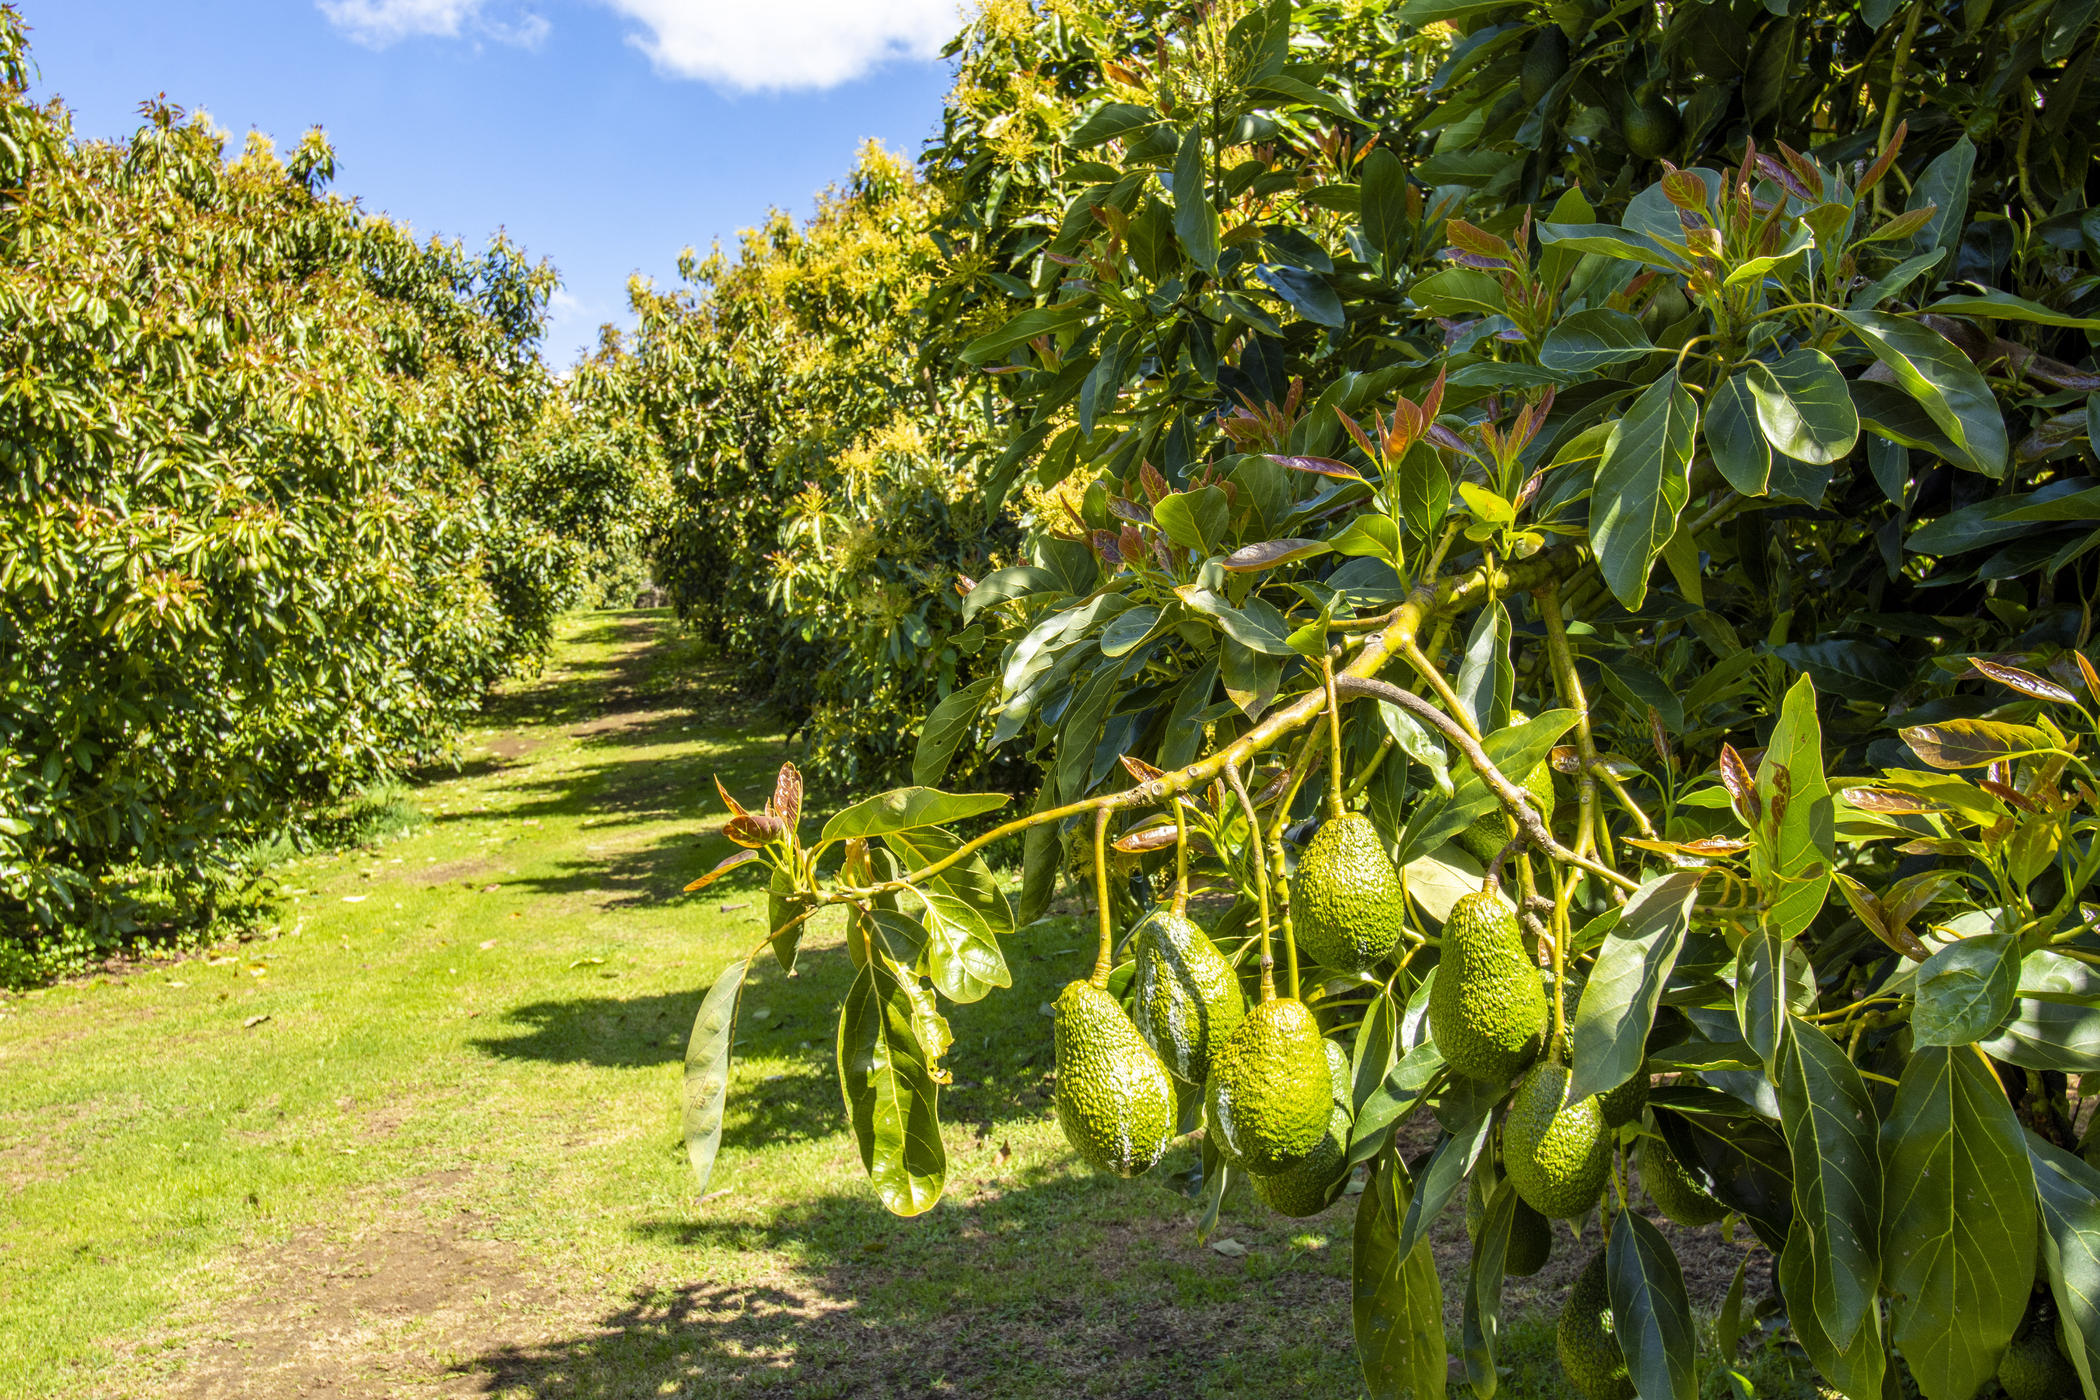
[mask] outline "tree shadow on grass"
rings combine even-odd
[[[1349,1340],[1345,1205],[1312,1222],[1257,1223],[1253,1206],[1227,1225],[1252,1247],[1232,1258],[1195,1244],[1188,1220],[1194,1204],[1154,1181],[1129,1183],[1057,1170],[1002,1174],[993,1150],[951,1157],[949,1199],[916,1221],[891,1218],[865,1189],[830,1192],[758,1217],[637,1222],[635,1233],[689,1252],[699,1278],[677,1286],[636,1290],[586,1332],[533,1346],[498,1349],[462,1366],[488,1394],[546,1400],[592,1397],[769,1393],[809,1400],[939,1396],[1291,1396],[1295,1400],[1341,1400],[1359,1393]]]

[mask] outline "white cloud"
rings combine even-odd
[[[357,41],[378,49],[410,36],[457,38],[466,35],[527,47],[536,46],[550,29],[545,19],[529,11],[507,19],[491,14],[487,0],[317,0],[318,7],[331,23]]]
[[[959,0],[600,0],[643,27],[630,40],[648,54],[661,71],[738,91],[827,88],[849,81],[894,58],[931,59],[962,24]]]

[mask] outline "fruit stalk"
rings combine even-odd
[[[1097,959],[1091,978],[1092,984],[1098,988],[1106,989],[1112,962],[1113,936],[1108,887],[1106,853],[1106,831],[1110,814],[1110,808],[1102,807],[1096,811],[1093,833],[1094,882],[1098,916],[1099,940]]]
[[[1321,672],[1326,699],[1330,765],[1330,777],[1328,789],[1328,811],[1330,818],[1340,818],[1344,811],[1344,787],[1346,776],[1342,760],[1340,704],[1337,694],[1333,667],[1331,661],[1323,655],[1321,659]]]
[[[1258,911],[1259,966],[1261,999],[1265,1002],[1275,999],[1276,993],[1270,939],[1270,909],[1266,854],[1262,848],[1262,828],[1253,802],[1248,794],[1235,761],[1229,759],[1224,766],[1224,777],[1241,806],[1249,827],[1250,852],[1254,868]]]
[[[1591,833],[1597,817],[1597,754],[1584,692],[1574,662],[1561,610],[1558,583],[1554,582],[1539,590],[1536,596],[1546,635],[1548,659],[1561,702],[1576,713],[1574,728],[1580,765],[1577,777],[1578,811],[1575,833],[1575,850],[1587,854],[1596,850]]]
[[[1171,800],[1176,822],[1175,877],[1171,908],[1176,915],[1185,915],[1188,898],[1188,817],[1184,799],[1178,794]]]

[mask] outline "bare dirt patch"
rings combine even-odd
[[[284,1242],[255,1246],[224,1266],[241,1272],[241,1286],[210,1323],[165,1343],[149,1364],[155,1376],[147,1393],[175,1400],[229,1400],[233,1397],[324,1397],[328,1400],[376,1400],[403,1395],[464,1395],[481,1393],[477,1381],[454,1370],[455,1359],[497,1346],[526,1347],[536,1341],[557,1301],[510,1245],[495,1238],[485,1218],[445,1204],[462,1173],[443,1173],[355,1200],[334,1225],[301,1230]]]
[[[500,759],[515,760],[523,757],[541,746],[542,741],[518,734],[504,734],[493,739],[484,746],[490,754]]]
[[[485,859],[463,859],[425,866],[419,870],[409,870],[403,875],[408,884],[426,888],[456,882],[477,883],[475,878],[498,869],[497,862]]]

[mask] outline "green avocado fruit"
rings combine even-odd
[[[2074,1400],[2083,1394],[2076,1368],[2059,1347],[2055,1306],[2039,1294],[2031,1302],[2020,1329],[2003,1354],[1996,1375],[2009,1400]]]
[[[1332,1080],[1320,1030],[1310,1011],[1296,999],[1276,998],[1254,1007],[1214,1055],[1205,1095],[1207,1118],[1220,1134],[1229,1157],[1254,1176],[1278,1175],[1314,1153],[1327,1131],[1334,1101]]]
[[[1485,864],[1491,861],[1511,840],[1511,829],[1509,820],[1499,805],[1478,818],[1456,838],[1461,847]],[[1550,828],[1556,806],[1556,797],[1550,765],[1542,761],[1524,780],[1522,787],[1535,803],[1541,816]]]
[[[1600,1250],[1591,1258],[1571,1288],[1558,1322],[1556,1348],[1560,1365],[1569,1383],[1587,1400],[1633,1400],[1636,1394],[1615,1330],[1607,1283],[1605,1251]]]
[[[1326,1132],[1310,1156],[1278,1174],[1252,1177],[1255,1194],[1278,1213],[1297,1219],[1319,1214],[1339,1197],[1348,1180],[1347,1150],[1353,1119],[1351,1111],[1352,1079],[1347,1055],[1333,1039],[1323,1039],[1333,1101]]]
[[[1133,1009],[1138,1029],[1173,1076],[1199,1086],[1207,1076],[1212,1055],[1245,1016],[1245,1002],[1235,972],[1200,926],[1183,914],[1161,907],[1141,921],[1134,939]]]
[[[1711,1196],[1688,1171],[1665,1143],[1658,1139],[1646,1138],[1638,1145],[1637,1172],[1640,1184],[1665,1216],[1683,1227],[1698,1227],[1716,1222],[1727,1214],[1727,1208]]]
[[[1621,120],[1621,134],[1629,150],[1640,159],[1652,159],[1665,155],[1677,145],[1681,129],[1681,121],[1677,108],[1659,94],[1653,92],[1637,97],[1627,106]]]
[[[1537,1273],[1550,1259],[1553,1242],[1551,1222],[1519,1198],[1516,1204],[1504,1260],[1504,1273],[1508,1276],[1529,1276]]]
[[[1520,76],[1520,93],[1526,106],[1535,106],[1565,74],[1569,63],[1569,44],[1565,33],[1557,23],[1545,26],[1526,49]]]
[[[1291,882],[1291,911],[1295,940],[1304,954],[1323,967],[1344,973],[1365,970],[1389,954],[1398,943],[1404,920],[1404,890],[1371,818],[1361,813],[1346,813],[1321,825],[1299,860]]]
[[[1443,927],[1440,958],[1427,1009],[1431,1034],[1444,1059],[1454,1072],[1486,1083],[1505,1084],[1539,1054],[1550,1013],[1537,967],[1525,953],[1514,907],[1498,892],[1474,892],[1460,897],[1452,907]]]
[[[1548,1218],[1573,1219],[1585,1214],[1600,1198],[1609,1171],[1611,1137],[1594,1096],[1571,1103],[1565,1101],[1570,1075],[1566,1067],[1546,1060],[1533,1066],[1519,1082],[1513,1094],[1503,1128],[1503,1151],[1506,1174],[1523,1200]]]
[[[1172,1137],[1176,1119],[1175,1097],[1167,1071],[1115,998],[1083,979],[1066,986],[1053,1007],[1056,1065],[1055,1108],[1059,1123],[1072,1147],[1093,1166],[1126,1178],[1141,1175],[1159,1161]]]
[[[1647,1104],[1651,1083],[1649,1072],[1644,1064],[1622,1084],[1597,1096],[1600,1110],[1607,1126],[1615,1128],[1640,1117]]]

